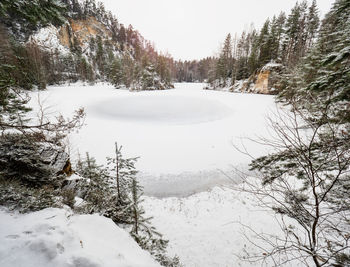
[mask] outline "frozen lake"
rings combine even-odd
[[[264,148],[255,143],[241,138],[254,138],[258,135],[268,136],[266,116],[275,111],[276,107],[272,96],[234,93],[202,90],[203,84],[176,84],[174,90],[142,92],[131,92],[124,90],[116,90],[111,85],[98,84],[94,86],[73,85],[49,87],[47,91],[40,92],[39,98],[52,114],[59,112],[66,116],[71,116],[73,110],[83,106],[87,113],[86,126],[69,137],[69,149],[73,159],[87,151],[102,164],[107,156],[114,156],[114,141],[123,145],[123,153],[128,157],[141,156],[137,166],[140,171],[139,178],[145,189],[144,205],[147,215],[154,217],[153,224],[170,241],[168,252],[172,255],[178,255],[185,267],[248,266],[261,266],[260,262],[248,263],[237,258],[238,254],[242,255],[243,251],[257,252],[257,248],[244,237],[240,223],[247,225],[258,231],[279,235],[279,227],[274,218],[274,213],[257,207],[254,196],[236,191],[229,187],[238,179],[232,170],[236,165],[245,168],[250,161],[249,157],[237,151],[234,146],[242,147],[242,141],[248,151],[255,156],[265,154]],[[37,107],[38,93],[33,93],[32,106]],[[271,266],[272,262],[267,262],[265,266]]]
[[[99,84],[92,86],[85,86],[81,84],[74,84],[70,86],[50,86],[47,91],[40,92],[40,101],[49,108],[49,112],[58,112],[70,117],[74,109],[84,107],[87,113],[86,124],[79,132],[70,136],[69,143],[72,159],[76,159],[78,154],[84,155],[87,151],[97,159],[99,163],[104,164],[106,156],[114,156],[114,145],[116,141],[123,146],[123,154],[130,157],[140,156],[137,167],[140,171],[140,181],[144,185],[146,194],[157,196],[170,196],[187,195],[205,190],[219,184],[231,182],[222,172],[231,175],[232,166],[245,166],[250,162],[250,158],[236,150],[235,146],[242,147],[242,142],[252,155],[260,155],[264,153],[264,149],[245,139],[267,134],[265,116],[274,110],[275,106],[273,97],[264,95],[242,94],[203,90],[203,84],[197,83],[181,83],[175,85],[175,90],[132,92],[125,90],[116,90],[113,86],[106,84]],[[37,93],[33,93],[32,105],[37,106]]]

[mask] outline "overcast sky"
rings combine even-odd
[[[248,29],[252,21],[256,28],[260,28],[267,17],[271,17],[275,14],[277,15],[282,11],[289,13],[290,9],[295,5],[296,0],[99,0],[105,3],[106,9],[112,11],[117,17],[120,23],[127,25],[131,24],[136,29],[147,39],[155,43],[157,49],[163,52],[168,52],[176,59],[188,60],[191,59],[198,59],[213,55],[217,52],[227,33],[235,34],[236,33],[240,34],[244,29]],[[318,6],[322,16],[330,9],[334,0],[318,0]]]

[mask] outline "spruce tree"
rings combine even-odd
[[[285,79],[286,86],[279,96],[279,100],[289,105],[293,114],[279,117],[277,122],[271,122],[277,137],[270,143],[276,148],[277,152],[258,158],[251,163],[252,169],[257,171],[261,181],[261,187],[255,187],[256,193],[271,201],[263,202],[278,214],[289,217],[293,223],[282,222],[285,237],[281,243],[276,239],[276,243],[268,255],[273,257],[277,254],[282,254],[289,259],[308,259],[316,266],[346,266],[350,265],[349,238],[349,223],[350,206],[346,203],[350,201],[349,179],[350,157],[350,105],[350,38],[350,0],[337,0],[323,21],[318,41],[305,59],[298,66],[295,72]],[[296,251],[301,256],[294,256]]]
[[[311,48],[312,45],[315,40],[320,24],[320,21],[318,13],[317,4],[316,0],[314,0],[309,8],[309,9],[307,17],[307,28],[306,26],[307,38],[306,43],[307,49]]]
[[[264,24],[260,32],[258,44],[259,48],[259,65],[261,66],[269,62],[271,58],[271,39],[269,38],[270,32],[270,21],[271,20],[267,19]]]

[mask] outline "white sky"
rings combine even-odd
[[[155,43],[157,49],[163,52],[168,52],[176,59],[188,60],[201,58],[214,55],[223,41],[227,33],[235,34],[236,33],[240,34],[244,29],[248,29],[252,21],[256,28],[260,28],[263,23],[267,18],[284,11],[288,14],[290,10],[295,4],[297,0],[99,0],[104,2],[107,10],[111,10],[114,15],[116,15],[120,23],[127,25],[131,24],[136,29],[147,39]],[[334,0],[318,0],[318,8],[323,16],[330,8]]]

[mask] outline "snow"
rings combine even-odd
[[[61,44],[58,38],[58,30],[55,26],[51,25],[48,26],[43,28],[39,30],[29,38],[28,43],[32,43],[32,42],[36,43],[42,47],[43,48],[50,51],[57,51],[62,55],[69,55],[70,53],[69,49]]]
[[[265,95],[243,94],[206,90],[202,90],[203,84],[188,84],[184,83],[175,85],[175,90],[136,92],[118,90],[107,84],[99,84],[92,86],[78,84],[50,87],[47,91],[32,94],[31,106],[37,107],[38,97],[45,106],[50,106],[50,111],[59,111],[65,116],[70,116],[73,110],[83,106],[87,112],[86,125],[79,132],[71,135],[68,143],[72,158],[76,157],[78,151],[82,155],[87,151],[102,164],[106,156],[114,156],[114,141],[123,146],[123,154],[129,157],[140,156],[137,167],[141,172],[138,177],[145,190],[144,205],[147,215],[154,216],[153,223],[170,243],[169,251],[171,255],[177,254],[185,267],[244,266],[261,266],[261,263],[251,264],[238,258],[237,254],[243,256],[245,250],[251,253],[257,252],[257,248],[247,241],[243,233],[242,224],[253,227],[256,231],[278,235],[280,230],[272,212],[256,207],[256,200],[250,195],[237,192],[227,187],[240,182],[233,169],[237,167],[246,171],[250,157],[236,150],[235,146],[242,148],[242,141],[247,150],[254,156],[266,154],[267,150],[256,143],[243,138],[254,138],[258,135],[267,137],[269,133],[266,124],[266,116],[277,111],[273,96]],[[251,232],[246,235],[255,240]]]
[[[130,157],[140,156],[137,167],[141,172],[139,176],[147,194],[166,191],[168,195],[177,196],[183,193],[187,195],[210,188],[217,183],[230,182],[221,171],[230,172],[233,166],[246,165],[250,162],[250,158],[235,149],[234,145],[241,147],[242,141],[252,155],[261,155],[265,153],[264,148],[259,147],[256,143],[241,139],[247,137],[254,138],[258,135],[267,135],[265,116],[275,109],[273,96],[246,94],[236,94],[206,90],[202,90],[204,84],[176,84],[176,90],[133,92],[122,90],[116,90],[113,86],[106,84],[98,84],[94,86],[85,86],[81,84],[75,84],[71,86],[52,86],[46,91],[40,93],[40,98],[45,106],[50,106],[50,112],[59,111],[65,116],[71,116],[74,109],[84,107],[87,113],[86,124],[78,133],[70,136],[69,142],[72,159],[77,159],[78,151],[82,156],[87,151],[98,160],[99,164],[104,164],[106,156],[114,156],[114,145],[116,141],[123,146],[123,154]],[[36,107],[38,94],[34,93],[31,105]],[[191,181],[189,188],[184,190],[183,182]],[[167,181],[173,181],[170,187]]]
[[[98,103],[94,108],[95,113],[102,117],[109,117],[116,120],[160,124],[172,124],[177,125],[194,124],[218,120],[230,115],[233,112],[228,108],[215,101],[208,99],[201,99],[193,97],[179,96],[175,96],[167,94],[163,95],[142,95],[135,98],[134,96],[120,98]]]
[[[118,227],[109,219],[96,215],[74,215],[68,210],[51,208],[37,212],[24,215],[9,213],[5,209],[0,210],[0,266],[5,267],[44,267],[48,266],[67,267],[100,267],[131,267],[160,266],[151,257],[149,253],[141,249],[128,233]]]
[[[74,173],[75,174],[73,174],[70,176],[65,179],[69,181],[80,180],[84,178],[80,176]]]
[[[279,68],[283,67],[283,65],[279,63],[277,63],[273,61],[270,62],[263,66],[262,71],[270,70],[275,68]]]
[[[162,199],[145,197],[144,206],[149,215],[154,216],[153,223],[155,226],[166,238],[170,240],[169,247],[169,253],[178,255],[184,266],[196,267],[233,266],[271,266],[275,265],[269,259],[264,265],[260,262],[250,263],[241,258],[247,255],[244,251],[251,253],[259,253],[256,244],[266,248],[267,244],[253,238],[253,233],[249,231],[247,227],[253,228],[257,233],[261,233],[275,235],[281,235],[281,231],[272,211],[267,210],[257,206],[256,199],[251,195],[228,188],[213,187],[213,189],[183,198],[178,198],[174,197]],[[256,245],[251,244],[245,237],[245,234],[254,241]],[[298,266],[298,262],[291,262],[289,266]]]

